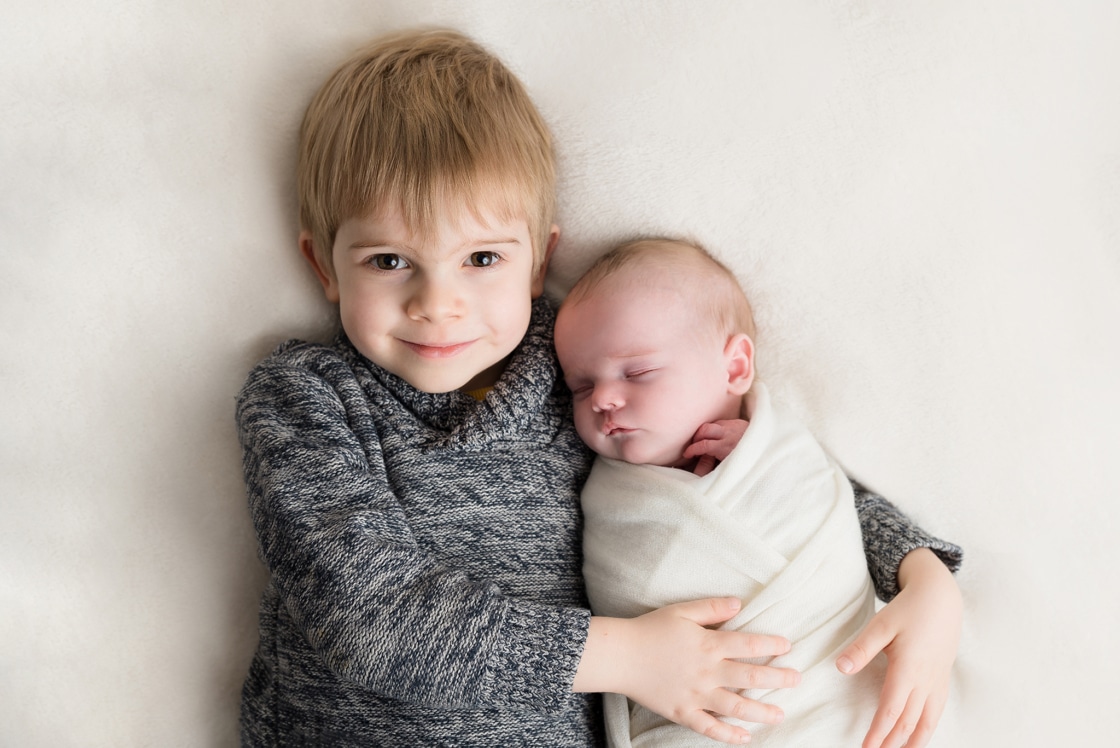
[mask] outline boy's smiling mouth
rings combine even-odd
[[[405,340],[401,340],[402,343],[415,353],[424,358],[438,359],[454,357],[471,346],[475,341],[470,341],[459,343],[429,344],[421,343]]]

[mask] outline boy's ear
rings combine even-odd
[[[749,390],[755,377],[753,341],[747,334],[739,333],[729,338],[724,351],[728,374],[728,390],[731,394],[742,395]]]
[[[327,300],[333,303],[338,303],[339,299],[338,282],[331,268],[323,268],[315,251],[311,231],[301,230],[299,237],[299,246],[302,254],[312,268],[323,287]]]
[[[554,223],[550,229],[548,240],[541,266],[532,283],[532,298],[536,299],[543,293],[545,280],[550,260],[559,239],[560,233],[559,227]]]

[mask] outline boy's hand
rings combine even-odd
[[[862,748],[921,748],[927,744],[940,718],[947,700],[951,667],[956,657],[962,618],[962,598],[951,573],[931,550],[923,548],[911,552],[904,558],[899,570],[900,593],[874,617],[851,645],[838,658],[837,667],[846,674],[857,673],[881,651],[887,654],[888,665],[879,705]]]
[[[749,731],[721,721],[712,714],[731,716],[746,721],[771,724],[779,723],[784,715],[779,708],[742,697],[735,690],[747,688],[781,688],[795,686],[801,679],[797,671],[740,662],[736,659],[775,656],[789,651],[790,644],[781,637],[711,630],[704,627],[729,620],[739,610],[740,602],[734,598],[714,598],[668,606],[633,619],[593,617],[586,645],[573,688],[577,691],[604,691],[621,693],[664,717],[709,737],[727,743],[748,743]]]
[[[693,470],[694,474],[702,476],[711,472],[719,462],[725,459],[737,445],[747,429],[748,421],[741,419],[732,419],[703,424],[692,437],[692,441],[683,454],[683,458],[688,459],[699,458]]]

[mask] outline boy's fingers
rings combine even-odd
[[[732,744],[745,744],[750,742],[750,733],[743,728],[720,721],[706,712],[697,710],[679,723],[700,734],[717,741]]]
[[[717,637],[721,651],[726,652],[726,658],[733,659],[745,659],[763,657],[771,657],[784,654],[790,651],[791,646],[789,640],[783,637],[774,635],[755,634],[739,631],[716,631],[711,634]],[[738,663],[744,665],[748,663]]]
[[[676,604],[672,606],[680,616],[702,626],[708,626],[725,622],[737,613],[741,607],[741,601],[734,597],[719,597],[715,598],[708,598]]]
[[[923,748],[927,745],[935,730],[945,706],[944,700],[931,695],[926,701],[916,728],[906,744],[907,748]]]
[[[900,715],[900,711],[895,711],[881,704],[874,717],[861,748],[886,748],[884,741]]]
[[[797,670],[786,668],[780,668],[733,661],[729,661],[727,675],[720,679],[728,682],[724,685],[739,689],[762,689],[791,688],[796,686],[800,683],[801,675]]]
[[[924,702],[924,698],[917,698],[912,694],[906,705],[883,742],[883,748],[900,748],[913,745],[909,742],[915,730],[921,715],[921,709]]]
[[[784,717],[783,711],[775,705],[762,703],[742,696],[726,689],[717,689],[712,696],[708,711],[720,715],[734,718],[748,722],[767,724],[779,724]]]
[[[896,683],[897,678],[893,678],[889,671],[880,695],[879,704],[864,742],[862,748],[890,748],[890,746],[902,746],[905,742],[905,738],[899,743],[893,742],[902,731],[900,727],[904,727],[903,719],[909,716],[913,720],[906,731],[907,737],[913,730],[920,712],[907,714],[911,702],[920,707],[925,698],[917,699],[911,687],[900,687]]]

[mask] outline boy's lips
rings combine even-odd
[[[621,436],[631,433],[637,429],[633,429],[624,427],[612,422],[606,422],[601,429],[602,433],[606,436]]]
[[[471,346],[476,341],[470,341],[459,343],[453,343],[431,344],[421,343],[405,340],[400,341],[419,356],[426,358],[437,359],[454,357]]]

